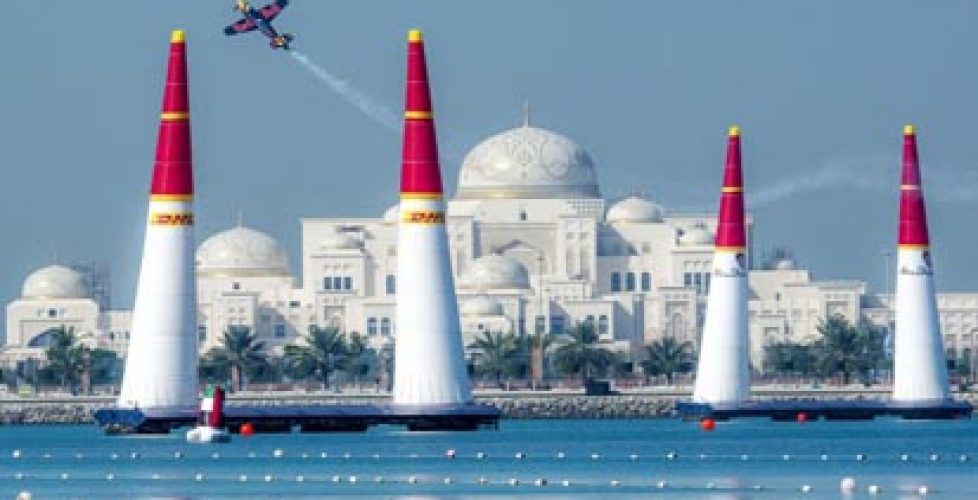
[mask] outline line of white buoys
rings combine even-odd
[[[33,498],[32,493],[28,491],[25,490],[18,493],[16,500],[32,500]]]
[[[877,485],[873,484],[868,486],[867,491],[870,495],[877,495],[881,493],[882,489]]]
[[[277,449],[273,450],[273,457],[276,458],[281,458],[285,455],[284,450],[280,449]]]
[[[845,494],[852,494],[855,490],[857,485],[855,479],[851,477],[844,477],[840,482],[840,491]]]
[[[14,459],[19,459],[22,457],[22,453],[20,449],[16,449],[12,451],[11,456]]]
[[[205,479],[205,475],[201,473],[196,473],[194,477],[194,480],[198,482],[200,482],[204,480]]]
[[[815,490],[814,489],[812,485],[804,484],[800,489],[801,492],[806,494],[811,493]]]

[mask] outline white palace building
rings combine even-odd
[[[675,213],[637,195],[610,203],[601,196],[595,164],[588,152],[562,135],[526,124],[490,137],[472,149],[462,163],[457,190],[448,204],[448,230],[465,344],[482,331],[528,333],[539,331],[560,332],[578,322],[592,322],[603,341],[622,351],[638,353],[638,346],[666,336],[697,342],[703,320],[713,254],[714,213]],[[388,345],[397,331],[395,319],[397,206],[374,218],[306,218],[302,220],[302,275],[294,275],[283,247],[265,233],[239,225],[209,237],[197,249],[200,350],[215,346],[228,325],[248,325],[272,349],[280,349],[315,324],[367,335],[375,346]],[[804,342],[815,337],[818,321],[832,313],[889,326],[893,319],[889,296],[869,295],[862,281],[814,281],[810,273],[785,260],[749,272],[752,360],[759,369],[764,344],[787,340]],[[48,331],[61,325],[74,326],[86,343],[126,354],[131,312],[106,310],[94,296],[85,274],[57,264],[38,270],[26,279],[21,296],[7,303],[4,360],[8,364],[44,356]],[[941,324],[949,356],[971,356],[978,331],[978,294],[940,294]]]

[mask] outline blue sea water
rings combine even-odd
[[[236,438],[226,445],[189,445],[180,432],[161,437],[109,437],[94,426],[0,427],[0,500],[28,490],[36,498],[311,498],[327,496],[354,497],[541,497],[558,498],[604,496],[647,498],[840,498],[839,481],[848,476],[857,480],[856,498],[919,498],[917,487],[927,485],[930,498],[978,498],[978,421],[923,422],[904,421],[777,423],[761,420],[744,420],[718,424],[715,432],[702,432],[697,425],[673,420],[568,420],[560,421],[502,421],[499,430],[464,433],[411,433],[395,428],[379,428],[364,434],[278,434]],[[882,493],[872,497],[866,490],[876,484]],[[811,485],[812,493],[801,493],[801,486]],[[456,459],[445,456],[449,449],[455,450]]]

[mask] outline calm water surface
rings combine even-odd
[[[393,428],[380,428],[365,434],[299,434],[238,437],[228,445],[188,445],[180,432],[164,437],[106,437],[94,426],[0,427],[0,498],[14,498],[20,491],[30,491],[35,498],[309,498],[326,496],[509,497],[576,497],[599,496],[678,498],[840,498],[839,481],[849,475],[858,482],[856,498],[869,498],[868,485],[878,485],[883,493],[871,498],[918,498],[917,486],[928,485],[931,498],[978,498],[978,421],[908,422],[897,420],[851,423],[776,423],[749,420],[719,424],[713,433],[701,432],[696,425],[673,420],[567,420],[563,421],[503,421],[500,430],[469,433],[409,433]],[[813,486],[813,493],[801,494],[803,484]],[[456,450],[457,459],[446,458],[448,449]],[[545,478],[546,486],[533,484]]]

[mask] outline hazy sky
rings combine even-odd
[[[425,31],[446,186],[454,186],[460,157],[482,138],[519,124],[522,101],[531,101],[534,124],[566,135],[593,154],[603,195],[613,200],[638,189],[671,209],[715,210],[728,124],[743,128],[747,199],[754,202],[756,249],[787,243],[818,279],[851,278],[882,284],[881,254],[895,246],[901,125],[909,121],[918,125],[938,284],[942,290],[978,290],[973,216],[978,204],[975,139],[978,135],[978,68],[976,64],[978,1],[648,1],[493,0],[489,1],[293,1],[276,26],[297,35],[296,44],[307,56],[396,111],[402,106],[406,29],[418,27]],[[14,298],[28,272],[54,261],[103,260],[112,265],[115,306],[130,308],[139,264],[169,31],[175,27],[188,30],[197,193],[198,240],[232,225],[240,208],[246,224],[271,234],[289,248],[293,269],[299,272],[300,217],[378,215],[397,198],[400,138],[337,96],[287,55],[270,49],[260,35],[226,38],[220,30],[234,19],[229,0],[31,1],[4,5],[4,51],[0,98],[0,152],[3,164],[1,219],[7,236],[0,250],[0,298]]]

